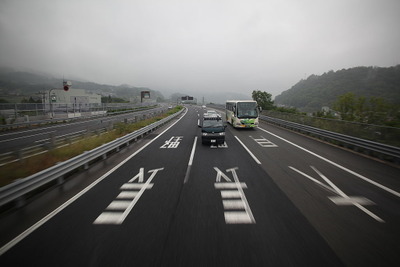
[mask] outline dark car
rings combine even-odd
[[[202,136],[202,143],[205,144],[215,144],[217,145],[224,144],[225,140],[225,130],[226,126],[223,121],[220,115],[205,115],[204,116],[199,126],[201,128]]]

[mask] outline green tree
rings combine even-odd
[[[272,95],[271,94],[264,91],[265,92],[262,92],[258,90],[254,90],[252,93],[252,97],[263,110],[269,110],[273,109],[274,102],[271,99]]]
[[[379,97],[371,97],[369,100],[369,106],[368,115],[367,120],[368,118],[368,123],[373,124],[379,124],[385,121],[387,117],[387,115],[390,109],[390,106],[383,98]]]
[[[354,93],[350,92],[347,93],[342,95],[338,97],[338,99],[333,105],[334,110],[340,112],[341,118],[344,120],[353,121],[355,118],[356,103],[357,103],[356,97]]]
[[[398,118],[400,114],[399,110],[399,106],[391,104],[381,97],[377,97],[373,96],[368,98],[364,96],[357,97],[354,93],[350,92],[343,95],[339,96],[337,100],[333,105],[333,109],[339,112],[343,120],[352,121],[357,121],[365,123],[383,125],[399,125],[399,120]]]

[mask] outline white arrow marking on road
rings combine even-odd
[[[296,144],[283,138],[264,129],[260,127],[259,128],[259,129],[288,143],[306,152],[319,158],[324,161],[329,163],[363,180],[380,188],[398,197],[400,197],[400,192],[398,192],[378,183],[368,178],[349,169],[326,158],[319,155]]]
[[[304,176],[312,181],[317,183],[330,191],[335,193],[340,196],[331,197],[327,197],[337,205],[353,205],[355,206],[379,222],[384,223],[385,221],[361,205],[370,205],[374,203],[366,198],[362,197],[351,197],[346,194],[341,190],[332,182],[318,170],[312,166],[311,167],[330,187],[323,184],[317,180],[307,175],[293,167],[289,166],[289,168]]]
[[[143,183],[144,177],[144,168],[140,168],[139,173],[130,180],[127,182],[130,183],[136,180],[137,178],[139,183]]]
[[[214,167],[214,169],[217,173],[216,182],[220,182],[221,181],[221,177],[223,177],[227,182],[231,182],[231,179],[216,167]]]
[[[239,180],[236,171],[238,167],[225,170],[228,172],[232,172],[234,179],[233,183],[229,177],[216,167],[214,169],[217,173],[215,187],[217,189],[221,189],[221,197],[223,200],[225,222],[228,224],[251,224],[256,223],[255,220],[244,193],[243,188],[247,188],[247,184],[239,182]],[[222,177],[226,182],[220,182]]]
[[[146,189],[151,189],[154,184],[150,183],[158,171],[165,169],[162,168],[151,170],[147,173],[152,173],[148,180],[143,184],[144,176],[144,168],[140,168],[139,173],[132,178],[129,182],[121,186],[122,191],[116,198],[113,202],[111,202],[104,212],[92,223],[95,224],[121,224],[125,219],[133,208]],[[140,183],[131,183],[136,180]],[[139,189],[139,191],[129,191],[132,190]]]

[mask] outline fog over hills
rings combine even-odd
[[[295,107],[302,111],[315,111],[319,110],[324,106],[330,106],[339,96],[351,91],[356,95],[368,97],[381,97],[391,103],[400,105],[400,65],[386,68],[376,67],[358,67],[333,71],[328,71],[321,75],[311,75],[306,79],[302,79],[290,88],[274,98],[275,104],[284,106]],[[178,90],[174,91],[170,90],[158,91],[145,86],[136,86],[127,84],[115,85],[101,84],[94,82],[79,80],[72,80],[67,77],[63,78],[72,82],[72,88],[86,89],[86,90],[106,96],[122,98],[128,100],[132,97],[140,96],[140,91],[146,90],[151,91],[152,98],[162,101],[170,101],[175,102],[182,96],[191,96],[195,98],[199,104],[206,103],[224,104],[226,100],[235,99],[240,100],[251,99],[251,93],[247,90],[242,93],[221,91],[216,88],[213,92],[205,91],[200,88],[194,92],[189,90]],[[52,88],[61,88],[63,80],[62,77],[57,77],[47,74],[22,71],[16,71],[12,69],[11,68],[0,68],[0,97],[3,98],[8,95],[22,95],[27,97],[36,96],[39,91],[48,90]]]
[[[219,93],[217,87],[214,93],[198,91],[194,94],[188,93],[183,90],[181,91],[157,91],[147,87],[129,85],[127,84],[116,85],[100,84],[94,82],[70,79],[67,77],[55,77],[49,74],[40,73],[36,73],[28,71],[17,71],[10,68],[2,67],[0,70],[0,94],[2,98],[8,95],[20,95],[28,98],[31,96],[37,96],[38,91],[44,91],[53,88],[61,88],[62,86],[63,79],[68,80],[72,82],[72,88],[86,89],[88,91],[100,94],[104,96],[109,96],[127,99],[128,101],[131,97],[140,96],[140,91],[147,90],[152,92],[152,98],[163,100],[168,100],[175,102],[178,97],[189,95],[195,97],[199,103],[223,103],[228,99],[251,99],[251,95],[236,93]]]
[[[358,67],[327,72],[321,75],[311,75],[306,79],[301,80],[289,89],[283,92],[279,95],[275,97],[275,104],[298,108],[299,110],[310,112],[319,110],[324,106],[330,106],[341,95],[351,92],[358,96],[371,97],[380,97],[392,104],[400,105],[400,65],[386,68],[374,67]]]

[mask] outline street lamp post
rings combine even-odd
[[[55,117],[54,116],[53,111],[53,107],[51,97],[51,92],[56,89],[58,88],[53,88],[49,90],[49,103],[51,118]]]

